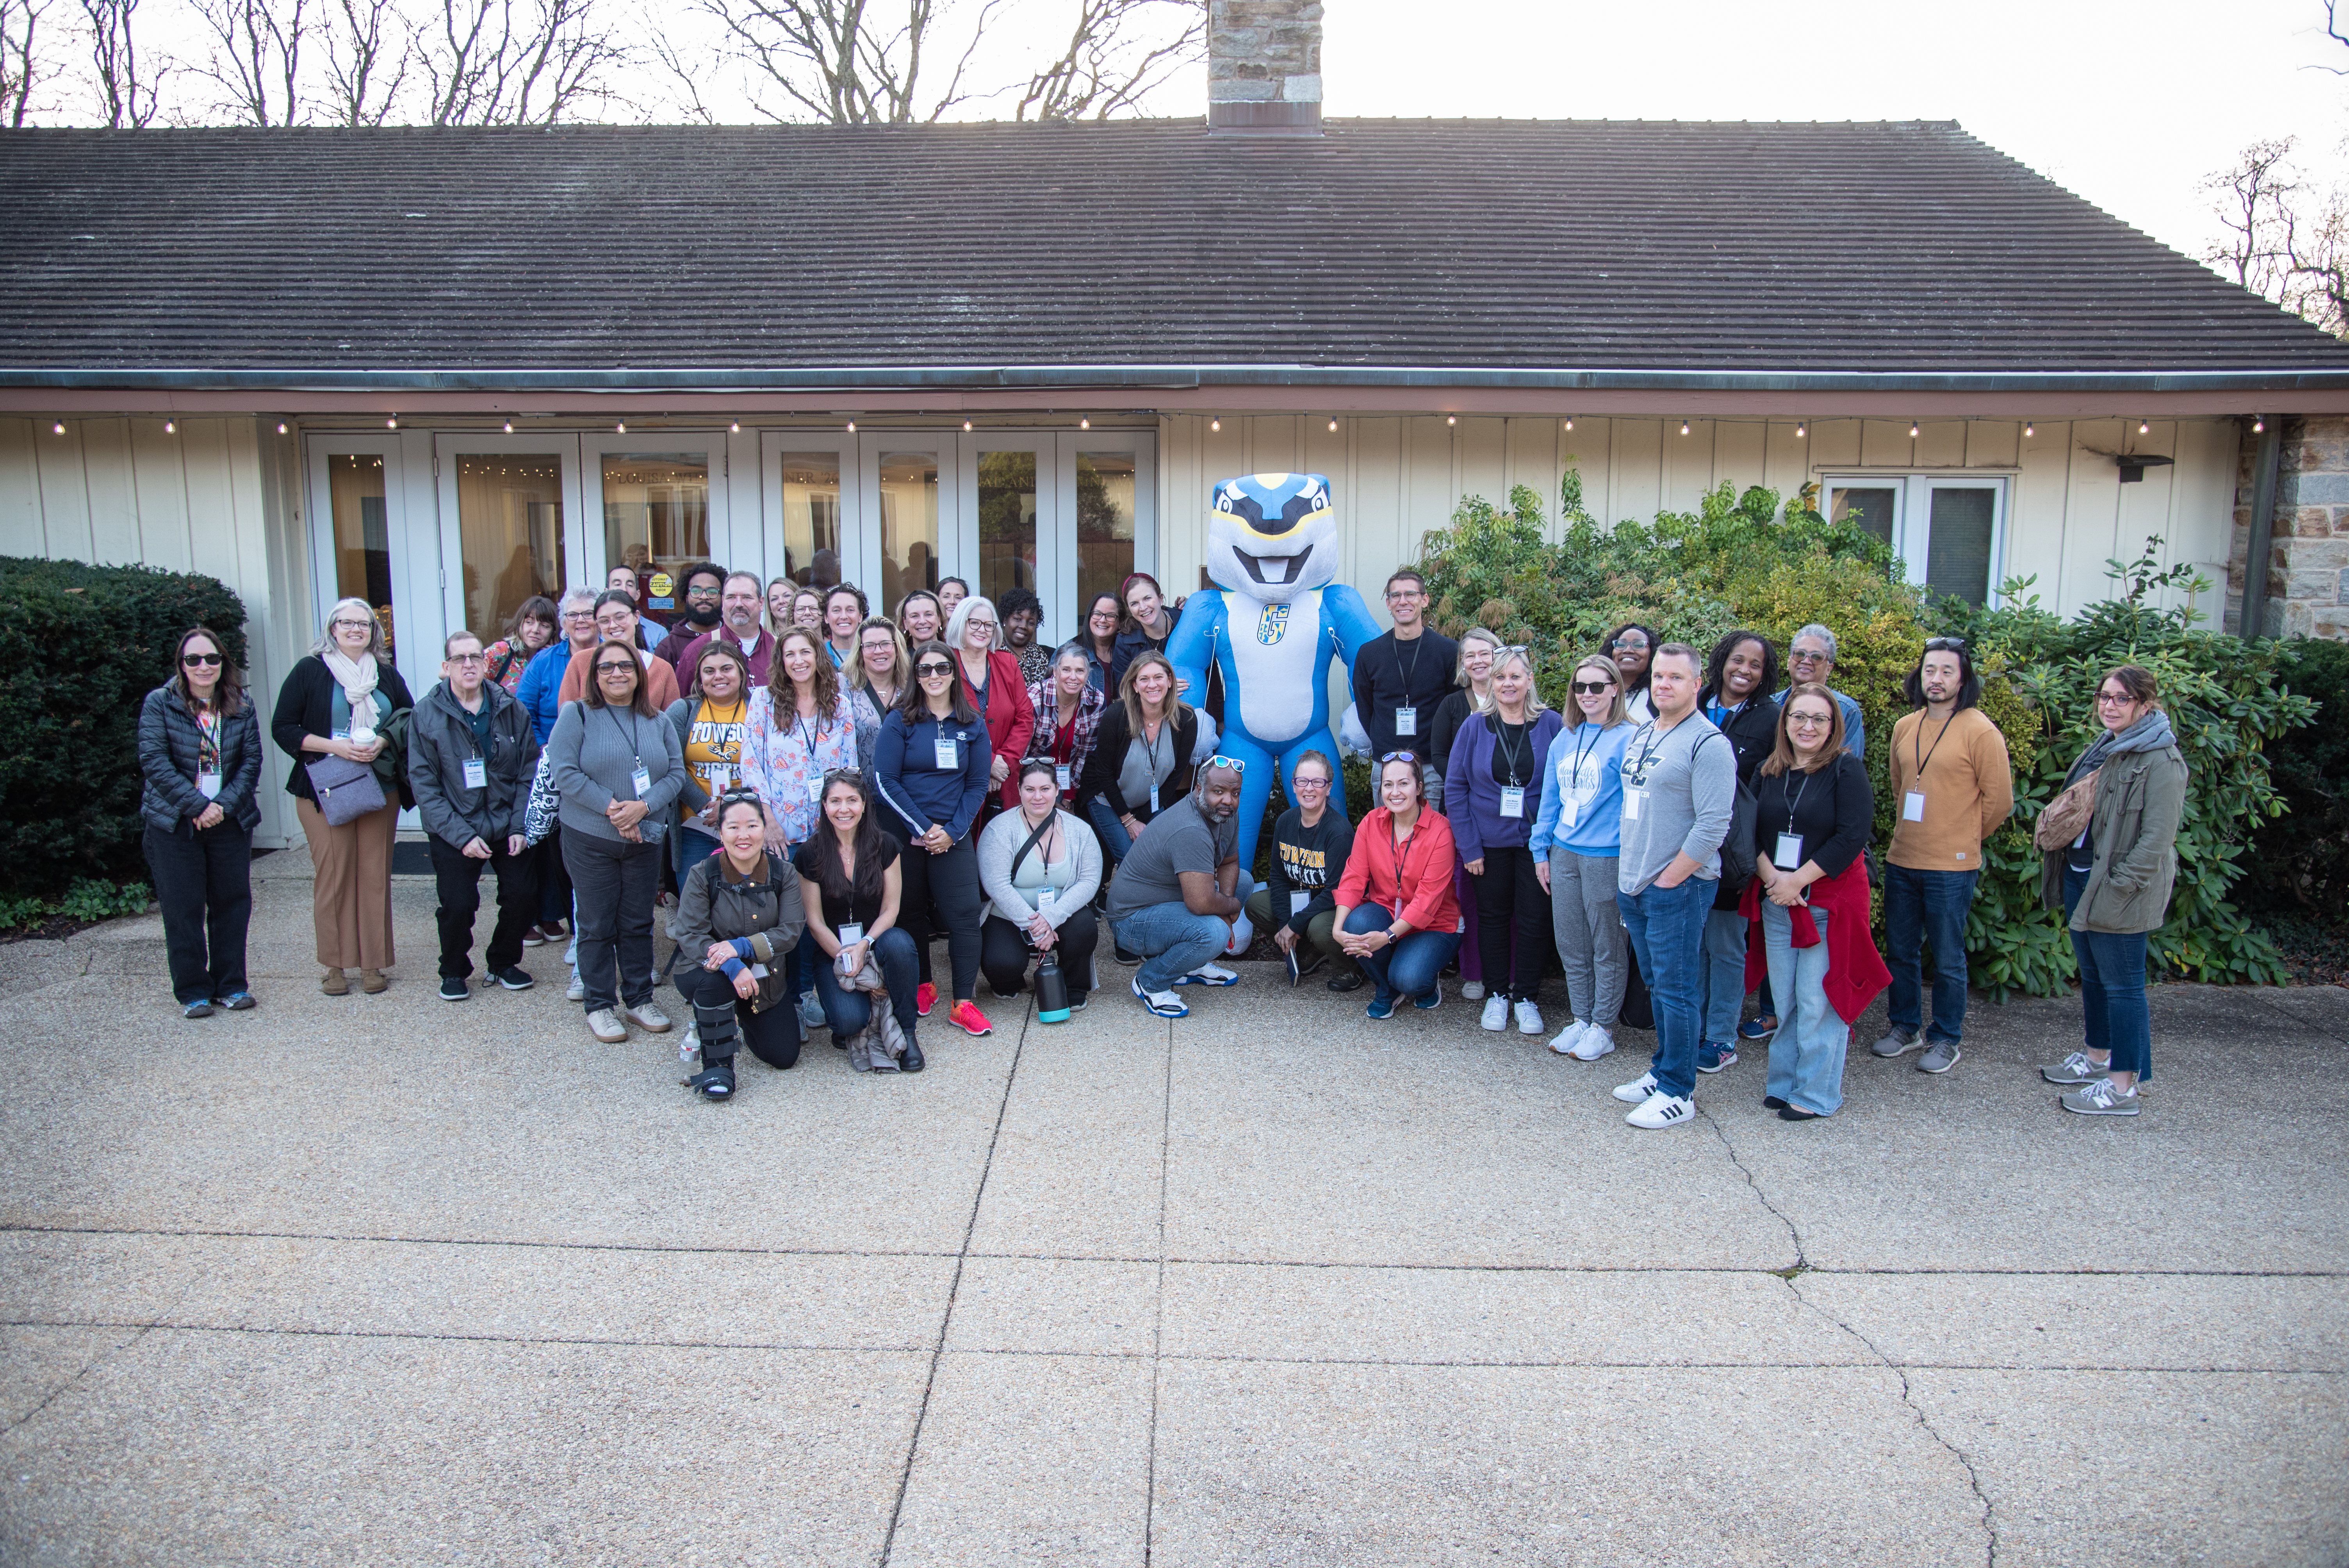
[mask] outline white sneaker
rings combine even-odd
[[[621,1043],[628,1037],[626,1028],[613,1009],[604,1008],[589,1013],[586,1017],[589,1027],[597,1039],[605,1043]]]
[[[1571,1056],[1588,1026],[1579,1020],[1573,1020],[1549,1042],[1549,1047],[1554,1053]]]
[[[1489,1031],[1502,1031],[1507,1026],[1509,1016],[1509,1002],[1506,995],[1495,994],[1486,998],[1481,1019],[1483,1028]]]
[[[1543,1033],[1546,1026],[1537,1005],[1532,999],[1520,1000],[1515,1005],[1514,1013],[1518,1032],[1526,1036],[1537,1036]]]
[[[565,992],[566,1000],[576,1002],[584,1000],[585,993],[584,983],[574,967]]]
[[[1587,1062],[1594,1062],[1613,1052],[1618,1047],[1610,1031],[1596,1026],[1585,1026],[1584,1033],[1571,1053],[1576,1059]]]
[[[1474,1001],[1482,999],[1485,994],[1485,989],[1481,981],[1466,980],[1462,983],[1461,995],[1464,1000]]]
[[[1632,1082],[1619,1086],[1611,1092],[1618,1100],[1633,1104],[1642,1104],[1657,1091],[1657,1081],[1651,1070]]]
[[[1227,986],[1237,985],[1240,977],[1236,972],[1211,961],[1174,978],[1174,985],[1200,985],[1214,986]]]
[[[574,924],[574,934],[565,949],[563,962],[575,968],[577,964],[577,942]]]
[[[1659,1091],[1647,1098],[1646,1101],[1627,1115],[1626,1119],[1630,1126],[1645,1130],[1658,1130],[1693,1120],[1693,1105],[1690,1099]]]
[[[661,1033],[668,1031],[672,1026],[671,1021],[657,1004],[649,1000],[646,1004],[626,1006],[624,1009],[626,1017],[649,1032]]]

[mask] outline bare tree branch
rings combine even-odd
[[[717,116],[708,106],[701,93],[705,77],[697,61],[689,61],[665,33],[657,27],[650,34],[650,47],[653,58],[670,81],[674,88],[680,118],[688,124],[717,125]]]
[[[31,113],[52,107],[48,101],[37,97],[42,88],[54,81],[56,74],[42,46],[42,20],[55,0],[0,0],[0,121],[11,129],[22,129]]]
[[[600,32],[595,14],[597,0],[443,0],[440,26],[419,46],[419,63],[429,85],[429,122],[435,125],[552,124],[575,116],[585,104],[617,100],[610,73],[631,59],[630,48]]]
[[[1118,112],[1137,109],[1143,98],[1175,69],[1199,57],[1204,48],[1207,14],[1204,0],[1080,0],[1071,38],[1060,57],[1032,77],[1014,107],[1014,119],[1106,119]]]
[[[323,93],[332,123],[350,127],[373,127],[384,124],[408,78],[413,57],[405,23],[393,0],[336,0],[336,7],[319,27],[325,37],[326,83]],[[392,37],[387,20],[401,28],[400,37]]]
[[[2290,269],[2293,216],[2291,203],[2301,189],[2290,161],[2294,143],[2291,138],[2255,142],[2244,150],[2234,167],[2205,177],[2200,188],[2218,196],[2212,209],[2225,237],[2204,253],[2202,260],[2251,291],[2276,299]]]
[[[150,57],[143,63],[139,53],[132,18],[140,0],[78,0],[89,29],[97,107],[109,129],[143,128],[152,123],[159,111],[159,87],[169,67]]]
[[[262,128],[299,123],[303,93],[300,67],[302,45],[317,25],[304,15],[307,0],[193,0],[193,7],[213,37],[212,50],[206,63],[194,68],[225,93],[225,106],[242,122]]]

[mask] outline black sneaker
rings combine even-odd
[[[445,1001],[461,1001],[469,998],[471,994],[467,981],[458,976],[444,976],[440,983],[439,996]]]
[[[1346,993],[1360,989],[1365,983],[1366,977],[1360,969],[1350,969],[1334,975],[1326,982],[1327,988],[1333,992]]]
[[[528,990],[534,985],[534,978],[516,965],[489,970],[489,976],[505,989],[515,991]]]
[[[1140,956],[1130,953],[1120,944],[1113,943],[1113,958],[1116,963],[1125,965],[1136,965],[1142,961]]]

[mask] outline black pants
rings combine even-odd
[[[920,974],[925,983],[932,980],[928,940],[938,923],[943,925],[948,941],[954,1001],[974,998],[979,965],[982,897],[973,839],[967,836],[942,856],[900,841],[901,895],[900,922],[915,939],[920,954]]]
[[[710,971],[696,964],[678,970],[677,984],[694,1008],[704,1068],[730,1065],[738,1042],[746,1043],[759,1059],[774,1069],[792,1069],[799,1060],[802,1037],[791,996],[760,1013],[735,994],[731,979],[721,970]]]
[[[654,986],[652,927],[661,845],[653,842],[633,843],[581,831],[564,834],[562,851],[574,888],[577,914],[577,961],[586,1012],[615,1008],[622,999],[633,1006],[650,1002]]]
[[[1027,968],[1036,954],[1025,931],[995,913],[988,913],[982,925],[980,965],[991,986],[999,995],[1016,995],[1021,991]],[[1077,909],[1058,929],[1054,947],[1071,1001],[1083,996],[1089,988],[1099,928],[1094,910],[1089,905]]]
[[[1551,901],[1539,883],[1530,849],[1486,847],[1484,851],[1485,874],[1475,878],[1478,922],[1477,939],[1484,982],[1492,995],[1506,995],[1513,1001],[1532,1000],[1537,994],[1551,938]]]
[[[562,830],[558,823],[533,851],[537,859],[540,916],[542,923],[570,920],[572,914],[573,884],[562,851]]]
[[[443,977],[467,978],[472,972],[471,954],[475,921],[481,903],[480,879],[485,867],[495,871],[498,911],[486,954],[486,967],[492,972],[520,964],[524,932],[535,924],[537,906],[536,851],[527,846],[520,857],[508,854],[502,841],[492,844],[490,860],[471,859],[437,836],[429,837],[428,847],[436,879],[439,907],[436,913],[440,942],[439,974]]]
[[[144,847],[164,923],[169,967],[175,998],[182,1005],[222,997],[248,989],[246,958],[252,897],[250,883],[251,838],[249,831],[227,818],[212,829],[198,832],[185,821],[168,834],[150,824],[144,830]]]

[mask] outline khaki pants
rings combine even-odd
[[[396,801],[339,827],[330,826],[313,801],[296,799],[297,813],[313,858],[315,874],[314,913],[317,961],[326,968],[383,969],[394,964],[389,875],[398,809]]]

